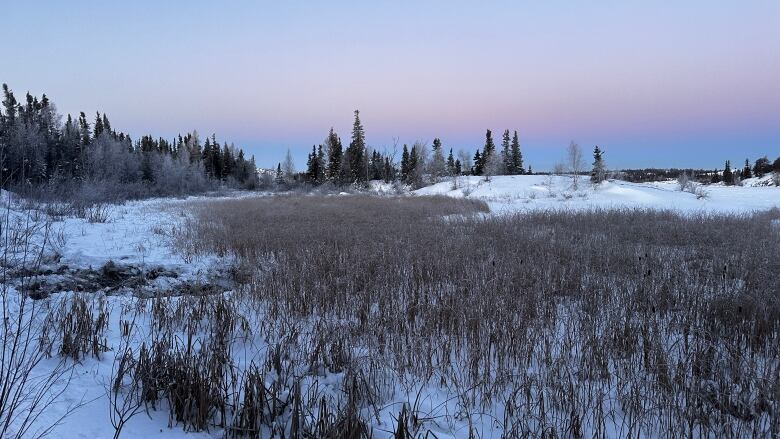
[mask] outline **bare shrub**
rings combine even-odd
[[[36,210],[23,209],[11,211],[14,203],[9,194],[5,201],[5,210],[0,221],[0,310],[2,317],[0,328],[0,438],[44,437],[67,416],[82,404],[78,402],[66,406],[61,417],[51,420],[41,418],[67,389],[73,375],[73,367],[64,358],[41,367],[50,352],[53,341],[45,336],[51,316],[46,300],[34,300],[26,293],[35,282],[34,274],[40,270],[41,263],[48,258],[48,249],[51,236],[51,223]]]

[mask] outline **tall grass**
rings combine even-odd
[[[315,397],[288,400],[285,432],[311,430],[320,422],[349,414],[357,425],[378,425],[388,411],[398,414],[386,431],[412,437],[449,428],[467,428],[470,435],[485,435],[485,429],[500,430],[505,437],[561,436],[678,437],[684,436],[773,437],[780,434],[780,236],[771,224],[780,211],[741,216],[681,215],[664,211],[612,210],[581,212],[541,212],[484,217],[484,203],[437,198],[348,197],[281,197],[194,203],[190,222],[177,235],[178,248],[189,257],[210,253],[234,256],[255,270],[246,288],[233,298],[242,305],[229,307],[249,322],[246,329],[270,346],[260,357],[289,396],[300,386]],[[329,399],[312,384],[331,373],[343,377],[337,396]],[[318,403],[329,407],[320,417]]]

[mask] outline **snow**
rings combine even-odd
[[[570,176],[536,176],[496,176],[487,181],[482,177],[462,177],[413,191],[414,195],[438,195],[485,200],[494,214],[510,213],[538,209],[635,208],[671,209],[689,213],[704,212],[743,213],[780,207],[780,188],[764,185],[765,179],[749,179],[744,187],[711,185],[702,188],[708,195],[701,199],[694,194],[680,191],[675,182],[637,183],[610,180],[594,188],[584,176],[577,191],[572,189]],[[170,237],[186,216],[186,204],[205,197],[192,197],[187,199],[161,199],[131,202],[107,208],[107,222],[91,223],[83,219],[69,217],[54,223],[55,231],[63,239],[57,249],[61,257],[59,263],[76,267],[99,267],[110,261],[147,267],[160,266],[178,272],[183,280],[202,277],[213,267],[223,262],[216,257],[187,262],[171,248]],[[113,436],[113,428],[109,421],[105,384],[110,378],[114,352],[109,350],[100,361],[88,357],[75,367],[76,374],[61,401],[45,414],[43,422],[51,421],[62,415],[70,404],[81,402],[86,404],[65,419],[51,434],[51,438],[105,438]],[[170,427],[166,409],[141,414],[133,418],[123,430],[123,438],[167,437],[206,438],[219,436],[219,432],[203,433],[186,433],[176,426]],[[428,397],[422,404],[433,413],[456,411],[457,401],[432,385],[423,392]],[[107,333],[109,345],[117,345],[120,312],[111,312]],[[399,407],[390,405],[381,412],[382,423],[376,428],[391,428]],[[442,425],[435,430],[438,437],[458,436],[459,425]],[[106,297],[110,308],[118,310],[133,298],[120,296]],[[395,189],[392,185],[374,184],[371,191],[382,194],[392,193]],[[411,396],[398,391],[392,398],[399,404]],[[486,417],[483,428],[486,437],[490,437],[491,421]],[[160,286],[169,286],[170,279],[159,279]],[[2,192],[3,203],[7,202],[9,194]],[[239,196],[263,196],[244,193]]]
[[[485,200],[493,213],[506,213],[538,209],[552,209],[633,208],[668,209],[688,213],[745,213],[780,207],[780,188],[758,184],[759,180],[747,181],[751,186],[704,185],[699,187],[707,196],[699,197],[693,193],[680,191],[676,182],[633,183],[615,180],[602,183],[594,187],[586,177],[580,177],[577,191],[572,188],[572,178],[568,176],[523,175],[519,176],[495,176],[486,182],[484,177],[469,176],[457,178],[456,183],[452,179],[413,191],[414,195],[441,195]]]

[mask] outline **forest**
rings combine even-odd
[[[196,130],[169,140],[146,135],[134,140],[127,134],[114,128],[107,115],[98,112],[92,120],[83,111],[76,116],[68,115],[63,123],[54,103],[44,94],[39,98],[28,93],[20,103],[7,85],[3,83],[3,98],[0,113],[0,181],[4,189],[44,200],[65,200],[84,204],[159,196],[178,196],[203,192],[220,187],[252,189],[258,185],[254,157],[246,157],[242,149],[225,142],[221,144],[214,135],[202,141]]]

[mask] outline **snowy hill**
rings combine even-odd
[[[455,197],[467,197],[485,200],[494,212],[514,211],[532,209],[559,209],[616,208],[624,207],[631,208],[671,209],[684,211],[727,212],[735,213],[769,209],[780,206],[780,188],[757,184],[749,186],[725,186],[721,185],[701,186],[703,197],[693,193],[680,191],[676,182],[633,183],[616,180],[605,182],[594,188],[585,176],[580,178],[577,191],[572,188],[572,178],[568,176],[523,175],[519,176],[496,176],[487,181],[483,177],[469,176],[441,182],[415,191],[415,195],[443,195]]]

